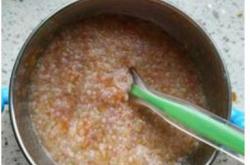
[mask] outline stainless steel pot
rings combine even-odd
[[[29,95],[29,90],[30,73],[33,69],[43,49],[47,45],[58,29],[63,28],[64,24],[69,24],[80,19],[99,14],[106,13],[124,14],[148,20],[162,27],[165,31],[179,42],[187,51],[197,68],[200,72],[203,86],[210,110],[226,119],[230,115],[231,103],[231,90],[228,76],[226,72],[218,51],[211,40],[201,28],[190,18],[182,12],[164,1],[156,0],[82,0],[73,3],[63,8],[55,13],[41,24],[38,27],[30,36],[25,43],[20,52],[17,59],[12,73],[10,85],[10,112],[13,128],[18,142],[23,152],[27,159],[31,164],[50,165],[54,164],[52,160],[39,142],[38,138],[33,130],[29,113],[27,106],[27,102]],[[212,148],[204,144],[199,147],[199,148],[189,159],[190,164],[199,165],[212,163],[216,153]]]

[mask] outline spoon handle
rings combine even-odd
[[[224,147],[229,150],[241,155],[244,155],[244,134],[231,125],[225,120],[213,114],[209,113],[203,109],[197,106],[193,106],[193,105],[184,101],[183,102],[179,100],[178,101],[168,98],[162,97],[154,93],[147,89],[134,84],[131,89],[130,92],[132,95],[142,100],[148,104],[158,109],[168,118],[172,121],[174,121],[197,135],[203,139],[207,139],[211,143],[219,148]]]

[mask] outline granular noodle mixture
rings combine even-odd
[[[127,69],[132,66],[136,68],[138,72],[149,86],[158,91],[185,99],[202,106],[206,106],[205,99],[197,73],[186,53],[179,48],[177,43],[158,27],[148,22],[125,16],[97,16],[66,27],[58,33],[43,53],[32,75],[29,102],[29,107],[33,123],[41,142],[56,163],[62,165],[78,165],[82,164],[97,165],[147,165],[167,165],[178,164],[197,148],[198,142],[174,128],[152,113],[147,108],[138,105],[129,100],[128,91],[132,82],[131,76]]]

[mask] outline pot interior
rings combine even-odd
[[[38,27],[26,42],[21,51],[17,60],[12,74],[11,83],[11,116],[17,138],[28,159],[31,163],[42,164],[54,164],[49,156],[45,152],[36,135],[32,126],[27,106],[28,90],[29,89],[30,73],[35,66],[38,59],[42,52],[57,31],[65,25],[90,16],[106,13],[119,14],[123,14],[143,19],[154,23],[159,26],[183,46],[191,57],[198,70],[201,74],[200,76],[207,101],[209,109],[213,112],[225,118],[229,116],[230,102],[230,88],[227,75],[218,53],[214,45],[204,32],[191,19],[175,8],[161,1],[147,0],[109,0],[105,1],[99,0],[85,0],[73,3],[55,14]],[[211,158],[214,152],[212,148],[204,144],[199,147],[199,148],[189,159],[190,164],[206,164]]]

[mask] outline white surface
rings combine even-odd
[[[220,51],[223,59],[228,69],[232,85],[232,89],[237,93],[237,100],[235,103],[238,107],[243,108],[244,102],[243,96],[244,88],[244,17],[244,0],[202,0],[204,1],[196,0],[189,1],[177,0],[169,0],[169,2],[182,9],[202,26],[212,38]],[[34,28],[38,24],[55,10],[67,3],[72,2],[72,0],[54,0],[50,1],[34,0],[2,0],[2,64],[2,85],[8,85],[12,68],[18,53],[25,40]],[[28,164],[16,143],[10,124],[8,110],[2,113],[2,164],[7,165],[11,164],[24,165]],[[221,154],[213,164],[220,165],[237,165],[237,162]]]

